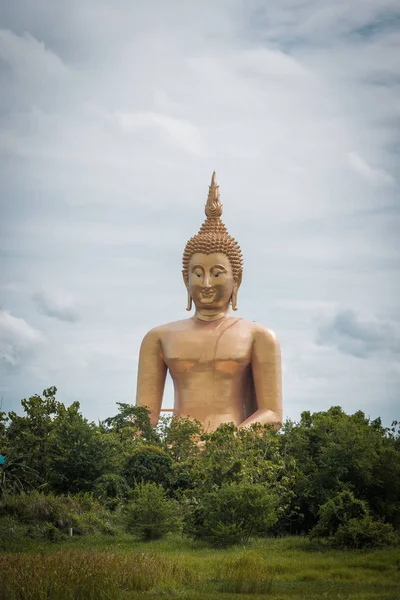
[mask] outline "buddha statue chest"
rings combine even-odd
[[[161,342],[163,358],[173,377],[181,374],[200,373],[218,374],[223,377],[235,377],[245,370],[250,363],[253,337],[251,332],[242,319],[236,319],[232,318],[218,325],[211,323],[194,324],[194,327],[172,329],[162,337]]]

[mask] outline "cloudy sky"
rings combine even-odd
[[[134,403],[138,353],[142,336],[154,325],[187,317],[185,291],[180,274],[183,245],[200,227],[212,169],[216,169],[224,210],[224,222],[241,245],[245,260],[238,315],[267,325],[277,333],[283,350],[284,416],[297,420],[302,410],[325,410],[339,404],[349,413],[360,409],[373,418],[381,416],[386,424],[399,417],[400,360],[400,0],[201,0],[16,0],[0,3],[0,393],[4,410],[17,410],[21,399],[56,384],[60,401],[80,400],[84,415],[94,420],[116,414],[116,401]],[[163,406],[172,406],[172,385],[168,383]]]

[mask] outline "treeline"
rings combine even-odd
[[[348,416],[339,406],[318,413],[303,412],[299,423],[287,421],[279,432],[258,424],[248,429],[238,429],[232,424],[223,425],[211,434],[202,432],[199,422],[175,417],[162,419],[157,428],[152,428],[147,408],[118,403],[118,414],[98,424],[84,419],[77,401],[67,407],[56,399],[56,387],[22,401],[23,415],[0,413],[0,453],[4,458],[0,468],[0,536],[18,531],[26,535],[57,539],[67,534],[71,526],[78,533],[112,533],[117,526],[144,539],[156,538],[174,530],[220,547],[245,542],[252,536],[303,534],[328,540],[341,547],[373,547],[397,542],[400,525],[400,436],[397,422],[390,428],[383,427],[380,419],[370,420],[360,411]]]

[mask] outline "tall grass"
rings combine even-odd
[[[265,560],[253,553],[243,553],[237,556],[223,558],[217,569],[217,576],[215,580],[216,587],[218,591],[227,593],[244,594],[265,594],[271,592],[273,579],[268,568],[268,564]]]
[[[61,550],[51,554],[22,554],[6,555],[1,558],[1,575],[0,600],[115,600],[121,597],[121,592],[147,591],[160,584],[171,583],[185,585],[194,583],[196,575],[175,561],[167,560],[160,556],[147,554],[136,554],[124,555],[107,552],[93,552],[82,550],[73,550],[66,552]]]
[[[79,536],[57,543],[42,543],[34,551],[0,554],[0,600],[121,600],[154,598],[184,600],[251,599],[256,600],[320,600],[325,597],[340,600],[399,600],[400,548],[369,551],[337,551],[302,538],[269,539],[252,541],[249,548],[233,547],[227,550],[216,550],[203,543],[198,543],[176,536],[150,542],[139,542],[132,536]]]

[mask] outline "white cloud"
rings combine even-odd
[[[336,347],[340,352],[360,358],[367,358],[379,355],[386,359],[391,353],[400,355],[400,324],[380,319],[373,315],[358,314],[352,310],[342,310],[337,313],[324,324],[319,327],[317,338],[317,344]]]
[[[396,180],[392,175],[383,169],[370,166],[362,157],[351,151],[348,155],[349,163],[352,169],[368,182],[374,185],[387,185],[391,186],[395,184]]]
[[[187,151],[196,155],[201,155],[203,150],[203,145],[199,129],[187,120],[152,112],[147,112],[132,114],[117,111],[115,115],[116,122],[123,131],[133,133],[139,129],[153,128],[160,129],[168,134],[169,138],[180,147]]]
[[[0,60],[4,61],[14,72],[17,76],[30,79],[47,78],[65,74],[66,68],[60,58],[48,48],[46,48],[45,43],[37,39],[28,32],[18,35],[11,31],[6,29],[0,29]]]
[[[45,315],[51,318],[55,318],[61,321],[71,322],[72,323],[78,321],[80,317],[74,298],[71,294],[43,291],[41,292],[37,292],[32,295],[32,299],[40,312]]]
[[[0,312],[0,359],[11,366],[15,366],[21,363],[28,354],[34,351],[38,344],[42,342],[43,338],[41,332],[33,328],[22,318],[15,317],[6,311],[2,310]]]

